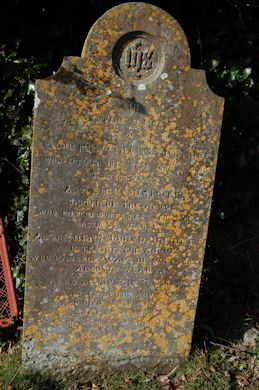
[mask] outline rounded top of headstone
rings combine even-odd
[[[156,6],[147,3],[139,2],[129,2],[117,6],[111,9],[98,19],[91,29],[84,44],[81,56],[91,60],[95,64],[97,69],[102,65],[102,72],[105,73],[115,72],[119,77],[134,84],[151,81],[155,79],[164,72],[169,72],[173,69],[182,69],[190,66],[190,53],[186,37],[181,27],[171,15]]]

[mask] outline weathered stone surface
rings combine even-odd
[[[38,80],[35,113],[27,265],[24,342],[24,361],[35,369],[69,370],[74,367],[97,368],[104,364],[115,366],[126,364],[148,368],[163,367],[189,353],[200,281],[210,210],[224,100],[211,92],[207,85],[204,71],[191,69],[187,40],[178,23],[168,14],[156,7],[145,3],[126,3],[110,10],[95,23],[86,40],[81,57],[70,57],[65,59],[60,70],[47,80]]]

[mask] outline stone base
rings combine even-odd
[[[31,339],[27,338],[23,343],[23,363],[25,368],[35,373],[38,372],[52,376],[58,377],[63,377],[69,375],[76,375],[80,380],[80,377],[86,377],[90,380],[91,378],[95,377],[100,373],[104,374],[126,372],[130,374],[136,373],[140,370],[146,372],[153,372],[159,374],[168,374],[183,358],[183,356],[173,354],[173,357],[150,356],[142,357],[144,356],[123,357],[119,359],[112,358],[108,360],[101,357],[98,359],[95,357],[91,358],[82,354],[79,356],[68,354],[61,350],[57,350],[54,355],[46,350],[42,351],[35,348],[35,342]]]

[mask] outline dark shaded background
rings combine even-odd
[[[190,2],[186,0],[164,1],[149,1],[164,9],[176,18],[185,31],[190,45],[192,57],[192,67],[206,69],[208,82],[212,90],[226,99],[211,219],[195,328],[194,345],[217,338],[231,339],[240,337],[246,326],[259,322],[259,263],[258,254],[259,244],[258,201],[259,171],[258,167],[259,147],[258,135],[259,119],[259,0],[198,0]],[[60,67],[63,55],[79,56],[88,31],[97,18],[110,8],[123,2],[110,0],[74,1],[43,1],[9,0],[0,3],[0,84],[1,88],[0,105],[0,210],[5,219],[9,250],[20,306],[22,313],[29,179],[29,168],[33,95],[33,84],[36,78],[46,78]]]

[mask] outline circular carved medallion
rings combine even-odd
[[[115,70],[119,76],[136,82],[151,78],[156,72],[159,67],[159,63],[161,62],[161,56],[151,36],[143,32],[133,32],[125,35],[116,43],[113,53],[113,62]]]

